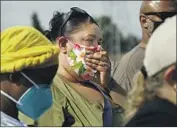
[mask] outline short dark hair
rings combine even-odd
[[[57,11],[55,11],[53,16],[49,23],[50,29],[50,31],[46,31],[45,35],[50,39],[50,40],[55,41],[58,36],[62,36],[63,35],[68,35],[75,31],[76,30],[77,30],[80,25],[84,23],[93,23],[97,24],[95,20],[87,13],[83,14],[85,13],[74,12],[71,16],[70,18],[64,26],[61,25],[63,24],[63,23],[66,19],[69,12],[67,13],[61,13]],[[62,30],[62,35],[60,34],[60,30],[62,26],[63,27]]]

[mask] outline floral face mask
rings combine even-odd
[[[101,50],[101,46],[99,45],[95,47],[87,47],[82,45],[76,44],[71,44],[73,45],[73,49],[69,52],[68,57],[69,64],[76,73],[83,79],[87,81],[87,80],[91,80],[94,76],[97,71],[92,69],[93,68],[89,68],[85,63],[84,58],[86,54],[86,50],[91,50],[89,51],[97,52]]]

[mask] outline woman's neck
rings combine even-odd
[[[16,107],[16,103],[15,103],[3,95],[1,93],[1,99],[0,100],[1,104],[1,108],[0,108],[2,112],[3,112],[8,115],[18,120],[18,109]]]
[[[72,73],[67,71],[64,67],[61,67],[59,66],[58,74],[63,77],[68,81],[70,82],[77,83],[80,81],[82,81],[82,79],[80,78],[78,78],[80,77],[73,74]]]

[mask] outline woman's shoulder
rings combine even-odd
[[[68,84],[68,82],[63,79],[62,78],[60,75],[56,74],[56,76],[54,78],[52,82],[52,86],[56,86],[56,87],[60,88],[60,86]]]

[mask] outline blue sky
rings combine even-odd
[[[39,14],[39,18],[41,22],[43,27],[48,30],[48,23],[51,18],[54,11],[58,10],[64,12],[68,12],[71,7],[76,6],[81,8],[85,10],[91,15],[95,17],[98,17],[102,15],[108,15],[112,18],[114,23],[116,23],[123,33],[125,35],[129,34],[133,34],[139,37],[141,37],[141,30],[139,20],[139,8],[140,10],[141,1],[1,1],[1,31],[8,27],[15,25],[31,25],[31,15],[34,11],[38,13]]]

